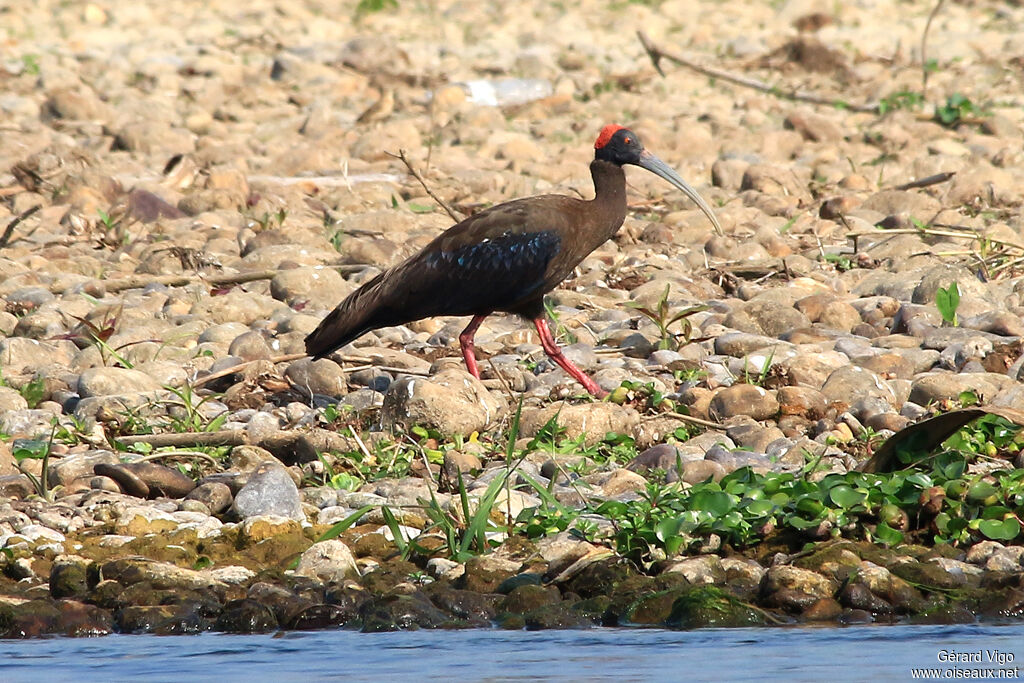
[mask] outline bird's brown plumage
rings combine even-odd
[[[624,174],[620,166],[596,159],[590,166],[598,192],[594,200],[587,201],[560,195],[544,195],[507,202],[473,215],[445,231],[414,256],[375,277],[345,299],[306,340],[308,353],[318,358],[326,355],[370,330],[439,315],[485,315],[495,311],[516,313],[532,318],[543,313],[542,297],[570,274],[579,262],[616,232],[623,222],[626,210]]]
[[[600,388],[561,354],[543,318],[543,296],[566,278],[585,257],[615,234],[623,222],[627,209],[623,164],[636,164],[665,178],[697,202],[718,230],[717,220],[698,194],[662,162],[645,150],[634,133],[620,126],[605,126],[595,144],[595,160],[589,164],[595,187],[595,198],[589,201],[558,195],[546,195],[510,201],[476,214],[451,227],[406,261],[379,274],[343,300],[306,339],[307,353],[320,358],[371,330],[440,315],[473,315],[473,320],[459,339],[469,371],[479,376],[473,352],[473,335],[483,318],[495,311],[515,313],[534,320],[546,353],[593,394],[604,395]]]

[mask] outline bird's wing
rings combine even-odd
[[[477,214],[452,227],[433,241],[419,254],[395,270],[387,285],[404,289],[413,284],[431,295],[429,301],[424,301],[422,311],[433,310],[425,315],[459,315],[506,309],[524,299],[543,293],[549,264],[562,249],[568,226],[564,204],[576,200],[558,196],[545,196],[509,202]]]

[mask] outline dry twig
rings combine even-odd
[[[134,435],[116,437],[115,441],[120,445],[127,447],[137,443],[149,444],[155,448],[170,447],[238,446],[249,443],[248,433],[243,430],[221,430],[213,432],[192,432]]]
[[[0,238],[0,248],[6,247],[15,228],[19,224],[37,212],[41,209],[41,205],[35,205],[20,214],[10,221]]]
[[[643,31],[638,31],[637,34],[644,48],[658,73],[665,76],[659,64],[662,58],[667,59],[680,65],[712,78],[720,79],[740,86],[750,88],[786,99],[833,107],[840,107],[852,111],[866,113],[879,113],[879,103],[856,104],[850,103],[838,98],[831,98],[795,89],[787,89],[720,69],[699,64],[676,53],[669,52],[653,43]]]
[[[436,201],[454,221],[460,222],[465,218],[455,211],[442,199],[432,191],[421,174],[411,163],[407,157],[404,149],[399,149],[398,154],[386,152],[389,155],[402,161],[405,165],[409,172],[413,175],[430,197]]]
[[[938,0],[928,17],[925,27],[922,34],[920,53],[921,51],[922,74],[922,99],[925,99],[926,95],[929,75],[929,68],[928,61],[926,57],[928,35],[932,22],[944,3],[944,0]]]

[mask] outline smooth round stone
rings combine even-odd
[[[779,410],[779,403],[773,394],[760,387],[747,384],[739,384],[720,390],[711,400],[709,407],[709,414],[714,418],[722,420],[739,415],[746,415],[756,420],[763,420],[776,416]]]
[[[230,487],[222,482],[206,482],[201,484],[187,494],[185,502],[194,501],[203,505],[208,514],[218,514],[229,508],[233,499]]]

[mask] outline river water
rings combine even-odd
[[[496,630],[426,631],[368,634],[340,630],[253,635],[204,634],[195,636],[112,635],[99,638],[0,641],[0,679],[3,683],[103,681],[254,683],[265,681],[310,683],[333,680],[352,682],[435,681],[527,682],[540,681],[901,681],[914,679],[913,668],[937,668],[939,678],[978,678],[970,669],[1011,680],[1024,678],[1024,623],[1006,625],[807,627],[681,631],[650,629],[601,629],[529,632]],[[981,662],[950,662],[953,652],[982,658]]]

